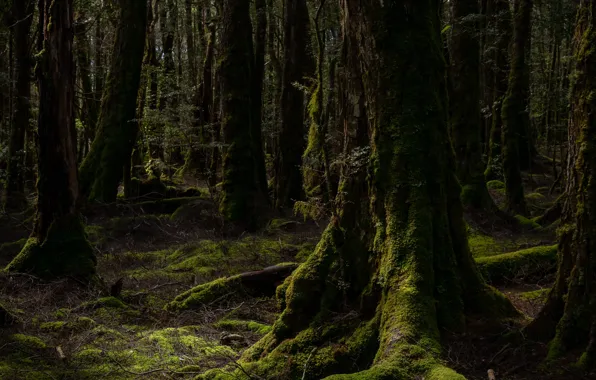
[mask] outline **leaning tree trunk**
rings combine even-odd
[[[332,219],[314,252],[277,291],[283,310],[270,333],[245,353],[240,364],[246,372],[271,379],[391,379],[464,379],[460,375],[441,364],[441,331],[457,331],[463,328],[466,315],[476,313],[492,317],[517,314],[515,310],[505,298],[482,281],[469,252],[460,198],[460,187],[454,174],[455,164],[448,136],[444,70],[439,15],[440,0],[392,0],[376,1],[344,0],[343,4],[344,32],[353,37],[356,62],[368,75],[362,76],[368,125],[372,135],[372,150],[361,143],[353,153],[360,153],[360,158],[345,175],[336,199],[340,211]],[[351,98],[358,99],[358,94],[350,94]]]
[[[311,50],[309,48],[309,15],[306,0],[287,0],[285,5],[284,32],[284,60],[281,101],[281,128],[279,136],[278,153],[278,163],[275,176],[275,198],[277,207],[291,207],[294,202],[303,198],[303,191],[301,170],[302,158],[305,148],[304,107],[304,91],[295,84],[308,85],[304,77],[312,76],[314,69],[314,63]]]
[[[16,73],[15,96],[15,110],[12,122],[9,149],[9,163],[6,184],[5,207],[18,209],[27,204],[24,191],[25,138],[26,132],[29,128],[29,122],[31,111],[30,102],[31,92],[30,88],[31,78],[30,39],[29,35],[33,17],[29,17],[34,8],[34,0],[14,0],[12,8],[14,22],[13,33],[15,44]]]
[[[221,43],[222,57],[219,69],[221,81],[221,118],[225,149],[223,163],[223,179],[221,209],[222,213],[227,220],[244,225],[250,229],[255,228],[258,223],[258,209],[265,201],[259,187],[259,178],[256,174],[258,167],[254,153],[252,103],[254,64],[254,58],[249,7],[249,2],[244,0],[224,0],[223,11]]]
[[[39,173],[37,185],[38,194],[35,227],[27,243],[19,254],[6,268],[10,271],[28,272],[43,278],[70,276],[89,279],[95,272],[96,260],[91,247],[86,237],[77,206],[79,193],[77,173],[75,120],[74,107],[74,76],[72,19],[73,21],[72,0],[41,0],[39,4],[40,23],[43,27],[43,49],[40,55],[37,67],[40,99],[38,125],[38,167]]]
[[[514,14],[514,38],[512,43],[511,66],[507,93],[502,104],[502,143],[503,169],[506,188],[506,206],[511,212],[524,213],[526,209],[523,186],[521,175],[521,164],[522,158],[527,159],[529,155],[524,153],[528,148],[524,143],[524,136],[528,134],[530,124],[528,106],[529,71],[526,60],[526,55],[529,47],[532,0],[516,0]]]
[[[527,328],[531,336],[547,340],[552,339],[549,348],[549,359],[557,359],[573,350],[582,352],[578,364],[583,367],[594,367],[596,360],[596,314],[593,309],[596,302],[596,224],[594,217],[596,213],[596,133],[596,54],[596,4],[591,0],[582,0],[578,12],[574,46],[576,63],[571,92],[571,117],[569,123],[569,150],[567,172],[566,198],[561,223],[561,233],[559,243],[559,264],[556,282],[549,294],[547,302],[540,314]]]
[[[88,199],[107,202],[115,201],[118,191],[118,187],[123,175],[123,169],[131,157],[137,134],[136,112],[145,42],[147,13],[147,1],[123,0],[120,6],[120,22],[112,55],[112,61],[106,84],[98,130],[89,153],[81,167],[81,184],[82,192]]]
[[[502,158],[501,154],[502,136],[502,125],[501,108],[503,99],[507,91],[507,79],[509,67],[508,60],[508,53],[511,34],[511,17],[509,4],[509,0],[490,0],[488,3],[489,30],[493,31],[494,35],[493,44],[491,47],[492,75],[490,76],[492,80],[491,84],[493,93],[492,116],[492,122],[489,139],[488,156],[487,166],[485,172],[485,180],[491,180],[502,179]]]
[[[484,176],[484,166],[482,158],[482,132],[484,128],[480,110],[480,47],[477,21],[473,16],[478,14],[479,8],[477,0],[451,0],[451,13],[453,18],[450,44],[451,60],[450,77],[451,81],[450,110],[450,122],[451,134],[455,152],[457,175],[463,188],[462,195],[462,200],[465,206],[487,210],[494,209],[495,205],[488,191]]]

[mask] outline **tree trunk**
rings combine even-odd
[[[76,53],[76,59],[78,66],[79,75],[81,79],[82,93],[83,100],[82,105],[83,110],[81,119],[84,130],[81,138],[83,147],[87,148],[94,138],[96,126],[98,119],[98,104],[95,100],[92,85],[90,65],[91,65],[90,52],[90,45],[87,36],[87,27],[85,18],[85,14],[81,12],[79,18],[82,24],[75,29]],[[79,150],[80,162],[84,158],[85,152]]]
[[[40,0],[39,5],[40,23],[43,27],[43,50],[40,55],[37,71],[40,98],[38,126],[38,164],[39,176],[37,184],[38,195],[36,220],[33,232],[26,245],[16,258],[7,266],[7,270],[31,273],[42,278],[52,278],[66,276],[72,276],[89,279],[95,272],[96,260],[91,247],[87,240],[77,207],[79,192],[77,175],[74,97],[73,26],[72,0]]]
[[[131,157],[137,134],[136,112],[145,42],[147,11],[146,1],[126,0],[120,5],[120,23],[116,34],[116,38],[112,55],[112,61],[106,84],[98,130],[90,151],[81,167],[81,192],[90,200],[109,202],[115,201],[119,184],[122,179],[123,169]]]
[[[301,170],[302,158],[305,148],[304,107],[304,91],[295,85],[309,86],[304,77],[312,76],[314,71],[314,63],[311,50],[309,48],[309,15],[306,0],[287,0],[285,6],[284,29],[284,60],[281,102],[281,125],[278,150],[279,160],[275,178],[276,184],[275,198],[277,207],[292,207],[294,202],[303,199],[303,191]]]
[[[265,201],[261,193],[257,173],[258,164],[254,152],[253,128],[254,118],[252,105],[254,65],[254,56],[252,38],[252,29],[249,10],[249,2],[242,0],[224,0],[223,5],[223,25],[221,41],[222,57],[220,66],[222,115],[221,119],[225,150],[223,164],[223,178],[221,212],[227,220],[245,225],[248,229],[254,229],[258,223],[258,211]]]
[[[30,100],[31,94],[30,86],[31,70],[30,38],[29,34],[33,18],[31,15],[34,9],[34,0],[14,0],[12,7],[13,18],[15,21],[12,29],[15,42],[16,77],[15,92],[15,111],[12,121],[11,134],[9,146],[9,161],[6,185],[5,207],[12,208],[22,208],[26,203],[24,184],[25,134],[29,127],[29,121],[31,114]]]
[[[474,0],[451,0],[451,15],[453,19],[450,44],[451,59],[450,76],[451,81],[450,112],[450,124],[452,141],[454,146],[456,161],[456,172],[462,186],[462,199],[464,206],[487,210],[494,208],[494,204],[486,186],[482,156],[482,143],[481,139],[483,126],[480,110],[480,49],[477,22],[473,16],[479,14],[478,2]]]
[[[185,27],[187,50],[187,55],[189,71],[189,76],[191,87],[194,88],[197,84],[197,67],[196,62],[195,39],[194,41],[192,10],[193,9],[192,0],[185,0]]]
[[[268,186],[262,138],[263,95],[263,85],[265,69],[266,38],[267,36],[267,12],[265,0],[255,0],[256,23],[255,46],[255,64],[253,78],[253,92],[251,98],[253,102],[253,116],[252,131],[253,147],[256,167],[255,168],[260,191],[263,193],[264,199],[268,199]]]
[[[578,364],[589,369],[596,363],[596,315],[593,310],[596,300],[596,243],[593,238],[596,234],[596,179],[595,135],[596,131],[596,99],[593,95],[596,90],[596,56],[593,51],[596,47],[596,4],[589,0],[582,0],[579,7],[574,41],[575,69],[571,91],[571,117],[569,123],[569,151],[567,173],[566,198],[561,222],[559,246],[559,264],[556,282],[549,294],[547,302],[540,314],[526,329],[532,337],[550,340],[548,359],[555,360],[576,349],[584,353],[579,356]]]
[[[357,49],[346,56],[358,59],[348,64],[366,65],[367,75],[362,76],[367,118],[362,119],[371,132],[372,148],[362,139],[355,150],[361,155],[344,174],[336,202],[339,208],[312,254],[277,291],[283,311],[269,334],[246,352],[241,361],[244,370],[269,379],[402,379],[464,379],[460,375],[440,364],[441,330],[455,331],[463,329],[466,314],[481,314],[494,318],[517,313],[505,298],[483,282],[469,252],[460,198],[460,187],[454,173],[455,163],[448,137],[444,66],[440,35],[439,0],[391,0],[368,2],[345,0],[343,4],[343,29],[353,43],[347,49]],[[350,93],[351,98],[358,99],[358,94]]]
[[[502,101],[507,92],[509,65],[508,61],[509,51],[509,46],[511,35],[511,15],[510,11],[509,0],[490,0],[488,6],[488,16],[490,19],[489,28],[495,30],[495,37],[493,41],[492,54],[493,68],[492,66],[493,75],[491,75],[494,101],[492,105],[492,122],[489,139],[488,158],[487,167],[485,171],[485,180],[489,180],[502,179],[502,152],[501,148],[502,144]]]
[[[530,26],[532,6],[532,0],[516,0],[514,10],[514,36],[512,45],[511,66],[507,93],[502,104],[502,137],[503,145],[502,149],[504,178],[506,186],[506,205],[509,210],[516,213],[524,213],[526,209],[523,186],[521,176],[521,168],[527,166],[522,161],[527,160],[530,155],[525,153],[528,149],[523,137],[528,135],[530,122],[529,117],[528,93],[529,83],[529,68],[526,61],[526,57],[530,35]]]

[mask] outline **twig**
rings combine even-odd
[[[316,346],[315,348],[313,348],[306,361],[304,365],[303,375],[302,376],[302,380],[305,380],[306,378],[306,373],[308,364],[312,356],[316,350]]]

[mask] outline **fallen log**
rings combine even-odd
[[[177,311],[196,308],[217,303],[234,296],[270,297],[274,295],[277,287],[300,265],[296,263],[283,263],[260,270],[242,273],[234,276],[222,278],[203,284],[197,286],[181,294],[166,306],[166,310]]]

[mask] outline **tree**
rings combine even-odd
[[[120,3],[120,20],[113,49],[112,60],[105,87],[98,129],[89,153],[81,166],[81,191],[88,199],[108,202],[115,201],[119,184],[122,179],[124,166],[131,157],[137,134],[136,112],[145,42],[147,15],[147,1],[125,0]]]
[[[314,69],[314,63],[309,46],[310,29],[309,24],[309,15],[306,0],[287,0],[285,5],[284,26],[284,54],[281,101],[281,125],[278,148],[278,163],[275,175],[275,198],[277,207],[291,207],[295,201],[303,199],[302,177],[300,168],[305,147],[304,108],[304,92],[298,85],[306,86],[305,77],[312,76]]]
[[[24,182],[25,134],[29,127],[29,122],[31,115],[30,99],[31,95],[30,85],[31,69],[30,39],[29,34],[33,18],[28,16],[33,12],[34,6],[33,0],[14,0],[12,5],[13,33],[15,44],[16,76],[15,111],[11,129],[11,134],[9,148],[9,160],[5,199],[5,206],[18,208],[27,203],[24,192]]]
[[[253,91],[254,57],[249,8],[249,2],[241,0],[224,0],[222,8],[222,29],[221,40],[222,58],[219,70],[221,90],[221,105],[223,138],[226,145],[223,162],[223,192],[220,209],[227,220],[245,225],[251,230],[258,224],[258,210],[265,201],[259,186],[259,182],[257,158],[254,151],[253,128],[254,118],[253,113]]]
[[[89,278],[95,273],[95,257],[86,236],[78,211],[79,190],[77,174],[75,121],[74,108],[74,74],[72,20],[73,21],[72,0],[40,0],[39,5],[40,22],[43,38],[43,49],[40,54],[37,71],[40,98],[38,124],[38,177],[37,188],[38,194],[36,216],[34,229],[27,243],[19,254],[6,268],[10,271],[28,272],[43,278],[66,276]]]
[[[561,223],[559,243],[559,263],[557,277],[555,284],[549,293],[546,304],[538,316],[527,328],[531,336],[550,341],[548,359],[557,359],[575,349],[584,353],[580,356],[578,364],[583,367],[593,367],[596,362],[596,315],[593,311],[593,307],[596,303],[596,244],[593,237],[596,232],[596,222],[593,217],[596,213],[596,159],[595,153],[596,115],[596,99],[593,95],[596,90],[596,4],[590,0],[582,0],[579,7],[574,41],[575,67],[571,92],[571,111],[569,125],[569,147],[567,173],[566,198]]]
[[[514,7],[514,36],[512,44],[511,65],[507,92],[502,104],[502,143],[503,169],[504,173],[507,209],[517,213],[524,213],[526,208],[522,181],[521,176],[522,161],[529,160],[529,150],[526,139],[528,135],[530,121],[529,120],[528,105],[529,77],[526,56],[528,49],[530,34],[530,26],[532,6],[532,0],[516,0]]]
[[[450,105],[450,120],[451,136],[455,151],[457,175],[463,187],[462,198],[464,205],[487,210],[495,207],[488,191],[484,175],[484,166],[482,158],[482,143],[481,138],[483,127],[480,110],[480,46],[478,35],[477,21],[474,16],[479,13],[478,2],[474,0],[451,0],[451,15],[453,19],[450,43],[451,62],[450,73],[451,84]]]
[[[469,252],[458,183],[454,173],[455,162],[448,138],[444,62],[440,37],[439,0],[364,2],[357,0],[347,0],[342,3],[345,40],[349,43],[347,57],[358,57],[342,64],[354,64],[368,73],[362,77],[367,117],[362,117],[364,131],[370,130],[372,150],[367,150],[367,141],[363,139],[351,153],[360,157],[350,169],[345,169],[337,199],[338,211],[329,224],[314,252],[276,291],[283,311],[269,333],[243,355],[242,364],[246,372],[277,379],[288,378],[320,379],[335,373],[353,374],[331,376],[326,379],[409,379],[421,376],[430,379],[464,379],[438,361],[441,349],[440,330],[462,330],[466,314],[475,313],[496,317],[516,314],[510,303],[481,279]],[[354,112],[349,117],[361,117],[363,112]],[[359,94],[351,93],[350,98],[359,99]]]
[[[508,58],[509,43],[511,36],[511,18],[509,0],[489,0],[487,8],[488,16],[491,21],[489,23],[489,28],[494,34],[494,38],[492,41],[491,57],[492,67],[490,68],[492,81],[491,84],[493,93],[492,96],[493,101],[492,108],[492,124],[490,130],[487,167],[485,171],[485,179],[489,180],[502,179],[502,170],[501,166],[502,162],[501,156],[502,134],[502,101],[507,91],[508,73],[509,69]]]

